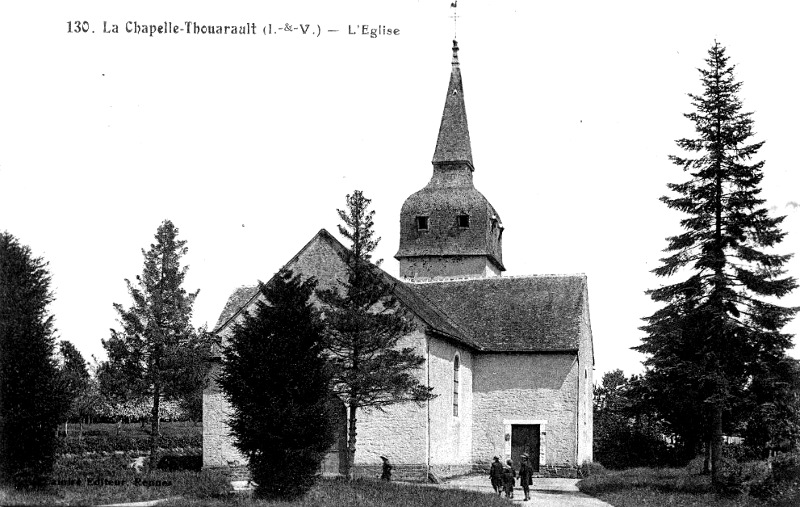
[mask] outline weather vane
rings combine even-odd
[[[454,22],[454,39],[457,39],[457,17],[458,19],[457,10],[457,0],[455,0],[451,2],[451,6],[450,7],[454,9],[451,17],[453,18]]]

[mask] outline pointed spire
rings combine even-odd
[[[473,166],[470,141],[463,92],[463,87],[458,58],[458,49],[457,40],[453,40],[453,55],[451,75],[435,151],[432,163],[437,164],[460,162],[467,164],[470,170],[474,170]]]

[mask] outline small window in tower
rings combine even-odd
[[[417,215],[416,220],[417,229],[421,231],[425,230],[425,231],[429,229],[429,217],[425,216],[418,216]]]
[[[470,226],[469,219],[469,215],[463,214],[461,214],[457,216],[458,223],[458,227],[461,228],[469,228]]]

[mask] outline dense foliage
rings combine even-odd
[[[317,292],[325,307],[326,337],[326,350],[333,377],[332,384],[334,391],[349,409],[348,448],[345,474],[352,478],[352,466],[356,449],[357,425],[357,410],[381,409],[389,405],[411,401],[420,403],[432,398],[431,390],[421,383],[415,374],[424,362],[424,358],[415,352],[413,348],[401,346],[400,339],[412,329],[412,321],[409,314],[399,303],[394,294],[394,287],[371,262],[371,255],[381,238],[374,238],[374,211],[369,210],[370,199],[365,198],[360,190],[346,197],[346,210],[336,210],[344,225],[339,225],[339,232],[352,243],[345,260],[349,268],[347,283],[340,287]]]
[[[22,488],[37,488],[46,485],[54,463],[56,446],[56,427],[67,409],[56,364],[53,319],[46,308],[53,299],[47,265],[42,259],[33,257],[30,249],[8,233],[0,233],[0,482]]]
[[[617,469],[647,466],[665,466],[674,464],[675,460],[674,448],[669,446],[665,438],[661,421],[646,409],[646,405],[642,403],[640,377],[634,376],[628,379],[620,369],[604,374],[601,384],[594,386],[594,460],[611,469]]]
[[[325,455],[334,442],[328,407],[330,394],[328,368],[323,353],[323,325],[310,300],[316,286],[314,278],[304,281],[287,270],[281,270],[269,283],[260,285],[261,297],[253,313],[245,315],[243,322],[235,325],[229,344],[225,349],[219,383],[232,407],[232,413],[229,423],[235,446],[247,457],[252,478],[258,485],[256,495],[266,498],[293,499],[301,496],[313,486]]]
[[[82,438],[77,438],[74,432],[70,432],[69,438],[59,431],[59,444],[58,449],[61,454],[78,454],[132,452],[144,453],[149,449],[150,439],[150,427],[144,427],[137,423],[132,423],[119,425],[111,423],[101,423],[84,426]],[[180,449],[182,453],[199,452],[202,447],[202,435],[201,428],[190,423],[162,422],[160,429],[159,445],[160,449],[171,450]]]
[[[677,195],[660,199],[669,207],[687,215],[680,221],[683,233],[668,238],[667,256],[661,259],[661,265],[653,271],[657,276],[681,279],[647,293],[663,307],[645,319],[645,336],[638,350],[646,354],[647,377],[657,397],[665,401],[662,415],[685,442],[693,445],[703,439],[710,441],[712,465],[720,460],[722,434],[734,411],[753,377],[778,368],[792,337],[780,331],[798,310],[777,305],[775,301],[798,286],[794,278],[785,275],[783,267],[790,257],[771,252],[786,236],[779,227],[784,217],[772,217],[759,196],[764,161],[752,162],[763,142],[752,142],[753,122],[751,113],[742,112],[742,104],[737,96],[742,83],[736,82],[724,48],[715,42],[706,59],[707,68],[700,69],[703,95],[690,94],[695,111],[684,115],[695,124],[696,137],[676,141],[688,155],[669,157],[690,176],[686,182],[667,185]],[[719,466],[711,466],[715,480]],[[693,434],[692,425],[701,429]]]

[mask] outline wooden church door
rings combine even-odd
[[[529,462],[535,472],[539,472],[540,462],[540,425],[512,425],[511,434],[511,458],[515,468],[518,468],[521,462],[520,456],[524,453],[529,456]]]

